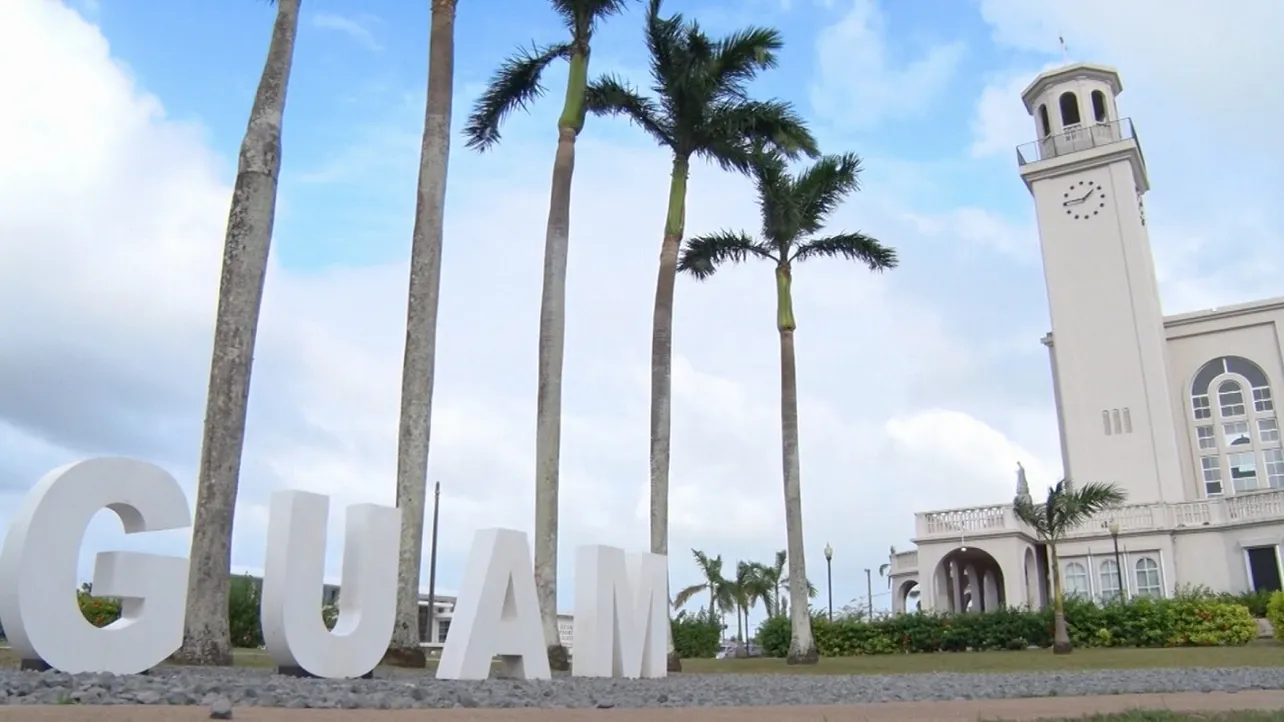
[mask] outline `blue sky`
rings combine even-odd
[[[1048,324],[1036,229],[1013,149],[1034,137],[1019,91],[1038,71],[1061,62],[1060,33],[1073,59],[1115,65],[1124,78],[1121,113],[1136,120],[1152,179],[1147,211],[1166,313],[1278,295],[1283,142],[1272,121],[1284,112],[1284,57],[1272,51],[1284,6],[1271,0],[1136,0],[1125,17],[1107,0],[1062,5],[1014,0],[743,0],[712,4],[667,0],[717,34],[752,23],[780,27],[787,40],[779,68],[760,79],[758,92],[794,100],[829,151],[855,151],[865,159],[864,189],[832,219],[832,228],[865,231],[898,248],[903,266],[880,277],[837,263],[810,264],[796,273],[805,514],[809,569],[819,579],[825,542],[835,546],[835,600],[864,595],[864,575],[913,534],[913,511],[1006,501],[1019,459],[1035,484],[1052,482],[1061,471],[1044,335]],[[13,381],[0,388],[0,521],[44,471],[83,456],[126,453],[160,463],[193,489],[221,244],[236,155],[271,30],[273,11],[265,2],[17,1],[0,5],[0,94],[12,101],[0,131],[0,376]],[[284,170],[257,357],[234,554],[238,569],[261,566],[267,495],[278,488],[308,488],[334,497],[329,573],[338,576],[339,506],[365,501],[391,504],[406,276],[427,59],[428,5],[375,0],[360,4],[308,0],[303,11],[285,121]],[[502,147],[484,155],[452,147],[430,475],[443,482],[442,586],[452,586],[474,528],[532,525],[535,331],[559,69],[549,74],[550,98],[507,126]],[[573,204],[563,444],[563,601],[569,601],[571,551],[582,542],[645,546],[646,416],[650,310],[669,159],[625,123],[591,119],[580,141]],[[751,266],[679,286],[674,374],[673,583],[694,582],[686,550],[694,547],[736,559],[767,559],[784,544],[779,480],[777,359],[768,270]],[[492,68],[517,45],[561,39],[562,29],[543,3],[463,3],[457,25],[456,132]],[[701,166],[690,179],[688,233],[756,226],[752,188],[744,179]],[[591,68],[645,82],[638,9],[602,28]],[[126,540],[109,518],[92,528],[81,568],[90,569],[91,549],[148,546],[182,553],[183,534]]]

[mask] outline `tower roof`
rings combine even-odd
[[[1080,78],[1092,78],[1108,83],[1116,96],[1122,92],[1122,84],[1119,74],[1113,67],[1090,63],[1075,63],[1046,71],[1038,75],[1022,92],[1022,99],[1028,112],[1034,113],[1033,101],[1050,85]]]

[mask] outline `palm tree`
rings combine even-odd
[[[767,606],[769,615],[775,616],[784,614],[785,605],[781,595],[781,591],[787,576],[786,572],[787,550],[778,550],[775,555],[773,563],[760,565],[762,569],[761,573],[765,582],[771,590],[771,598]]]
[[[301,0],[279,0],[271,41],[239,153],[238,167],[226,230],[205,416],[191,547],[183,644],[173,657],[179,663],[199,665],[231,665],[232,659],[228,609],[232,533],[244,439],[254,350],[272,234],[282,150],[282,127]]]
[[[1036,505],[1027,491],[1018,495],[1013,502],[1015,515],[1032,528],[1047,547],[1052,575],[1054,603],[1054,634],[1053,653],[1058,654],[1069,654],[1072,650],[1065,619],[1064,604],[1057,549],[1057,544],[1066,532],[1106,509],[1120,505],[1126,500],[1126,494],[1114,484],[1092,482],[1077,488],[1070,479],[1063,479],[1049,489],[1045,503]]]
[[[653,311],[650,427],[651,553],[668,555],[668,501],[669,493],[672,327],[677,256],[684,233],[686,189],[692,156],[712,161],[724,168],[742,171],[749,169],[749,143],[768,143],[786,153],[816,155],[816,142],[790,104],[780,101],[755,101],[748,97],[748,84],[762,71],[775,67],[783,39],[775,29],[751,27],[716,40],[709,38],[694,21],[687,23],[680,14],[660,17],[661,0],[650,0],[645,30],[654,98],[644,96],[620,78],[604,77],[590,85],[587,101],[590,112],[606,115],[622,115],[641,128],[672,155],[672,169]],[[670,669],[678,668],[670,639]]]
[[[399,429],[396,501],[401,511],[401,532],[398,576],[397,617],[385,662],[396,666],[423,667],[427,661],[420,643],[419,598],[433,388],[435,373],[435,347],[439,302],[445,202],[453,95],[454,29],[457,0],[432,0],[428,82],[414,225],[412,233],[407,319]]]
[[[680,608],[698,594],[709,593],[709,613],[711,618],[717,618],[720,613],[729,610],[733,605],[731,589],[723,575],[723,560],[721,555],[710,557],[704,552],[693,549],[692,553],[704,581],[680,590],[673,600],[673,608]]]
[[[764,567],[756,563],[742,561],[737,564],[736,577],[728,582],[730,596],[733,602],[737,617],[737,636],[741,643],[737,651],[737,657],[748,656],[746,644],[749,627],[749,613],[759,600],[766,605],[770,605],[772,590],[763,572]]]
[[[557,558],[559,469],[566,271],[569,239],[571,191],[576,140],[584,125],[586,110],[585,100],[592,35],[601,21],[624,10],[629,0],[549,0],[570,32],[570,41],[518,51],[503,62],[476,103],[465,129],[468,146],[482,152],[499,143],[501,122],[515,110],[523,109],[546,91],[541,82],[542,72],[556,60],[567,60],[570,66],[563,108],[558,121],[558,141],[554,161],[546,235],[539,333],[536,450],[536,502],[534,570],[550,664],[554,670],[569,670],[569,660],[557,629]]]
[[[793,264],[820,257],[837,257],[865,264],[876,272],[896,266],[895,252],[868,236],[853,231],[818,237],[828,216],[848,194],[858,190],[859,160],[854,154],[826,156],[796,176],[789,175],[784,157],[774,151],[755,152],[752,171],[757,186],[762,223],[762,238],[753,238],[743,232],[725,231],[688,240],[679,263],[679,269],[701,280],[710,277],[720,265],[758,258],[774,263],[777,298],[777,325],[780,341],[783,475],[790,579],[807,579],[804,555],[798,429],[797,387],[794,342],[795,321],[791,289]],[[812,634],[805,585],[791,586],[791,641],[788,663],[815,663],[818,658]]]

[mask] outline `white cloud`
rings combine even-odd
[[[872,126],[883,120],[914,116],[926,110],[953,76],[966,48],[960,41],[931,46],[919,56],[901,61],[887,44],[885,21],[875,0],[848,0],[848,8],[839,20],[823,29],[816,42],[817,75],[809,91],[813,107],[832,122],[851,127]]]
[[[207,149],[202,130],[167,118],[161,101],[135,86],[95,27],[56,2],[0,2],[0,64],[29,70],[0,76],[0,91],[15,110],[0,118],[0,330],[0,492],[0,520],[13,508],[13,491],[71,457],[120,452],[160,462],[193,489],[231,162]],[[897,272],[880,277],[841,263],[815,263],[796,271],[804,488],[809,564],[820,569],[819,548],[833,542],[839,600],[863,591],[862,567],[877,566],[888,544],[906,541],[916,508],[1006,498],[1016,455],[1034,470],[1039,452],[1023,452],[992,428],[1021,428],[1010,417],[986,411],[986,421],[951,409],[964,379],[976,379],[980,357]],[[534,355],[549,151],[543,135],[524,145],[515,131],[504,149],[481,157],[458,149],[452,163],[430,476],[443,484],[441,585],[451,587],[473,529],[495,525],[526,529],[532,525]],[[282,486],[332,493],[332,573],[345,503],[392,502],[406,275],[405,262],[304,272],[273,263],[269,272],[256,364],[233,562],[242,569],[260,565],[267,494]],[[586,541],[646,546],[647,366],[655,258],[669,159],[649,147],[606,143],[586,135],[579,148],[569,285],[561,513],[564,552]],[[778,358],[770,268],[749,266],[698,284],[682,278],[678,292],[674,364],[673,541],[676,583],[686,580],[685,550],[695,546],[733,558],[766,558],[784,543],[780,482]],[[693,233],[724,226],[757,227],[750,183],[701,166],[691,176],[688,228]],[[288,162],[297,170],[343,167],[322,180],[413,199],[416,154],[408,151],[373,169],[294,146]],[[922,233],[873,190],[836,215],[834,226],[866,230],[910,249]],[[283,189],[293,212],[278,217],[278,240],[308,215],[328,210],[300,202],[306,188],[287,167]],[[393,112],[393,145],[413,143],[420,102]],[[104,520],[90,535],[90,544],[137,545]],[[1025,448],[1056,449],[1046,422]],[[324,148],[340,159],[361,158],[361,149]],[[163,543],[179,549],[181,534]]]
[[[375,51],[382,50],[382,45],[375,36],[369,25],[378,20],[373,16],[365,14],[355,17],[326,12],[314,14],[312,18],[313,25],[319,28],[333,30],[347,35],[369,49]]]

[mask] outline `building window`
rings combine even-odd
[[[1234,421],[1223,424],[1223,435],[1225,446],[1233,446],[1251,444],[1251,439],[1249,435],[1249,427],[1247,421]]]
[[[1077,96],[1072,92],[1064,92],[1059,99],[1059,106],[1063,129],[1068,129],[1072,126],[1080,125],[1081,119]]]
[[[1237,453],[1228,455],[1229,468],[1233,487],[1236,492],[1244,492],[1253,491],[1258,488],[1258,483],[1256,463],[1256,456],[1252,451]]]
[[[1213,427],[1208,425],[1204,425],[1196,428],[1197,443],[1200,450],[1214,450],[1218,447]]]
[[[1099,576],[1102,601],[1108,603],[1120,600],[1119,568],[1114,560],[1105,560],[1100,565]]]
[[[1191,384],[1190,393],[1195,445],[1201,454],[1209,454],[1199,458],[1207,495],[1213,496],[1225,493],[1251,492],[1272,485],[1269,463],[1281,439],[1278,421],[1274,414],[1274,401],[1269,379],[1259,365],[1243,357],[1225,356],[1211,360],[1199,369]],[[1219,449],[1225,456],[1225,462],[1213,454]],[[1230,490],[1224,487],[1229,472]],[[1220,433],[1220,440],[1213,438],[1216,433]]]
[[[1237,381],[1228,380],[1221,383],[1218,389],[1218,398],[1221,417],[1225,418],[1236,417],[1245,415],[1245,404],[1241,385]]]
[[[1254,402],[1254,407],[1256,412],[1261,413],[1270,412],[1274,410],[1270,387],[1262,386],[1264,387],[1256,387],[1252,389],[1252,395]]]
[[[1258,427],[1259,441],[1264,442],[1280,442],[1278,422],[1276,418],[1272,417],[1258,418]]]
[[[1201,457],[1201,468],[1207,496],[1219,496],[1223,493],[1222,482],[1222,476],[1220,462],[1220,457],[1215,456]]]
[[[1130,408],[1125,408],[1122,410],[1123,422],[1123,427],[1124,433],[1132,433],[1133,430]]]
[[[1155,560],[1148,557],[1142,557],[1135,563],[1135,592],[1136,596],[1153,597],[1162,597],[1162,590],[1159,567]]]
[[[1192,408],[1195,419],[1202,420],[1211,418],[1211,411],[1209,399],[1207,395],[1197,395],[1192,397]]]
[[[1066,595],[1088,597],[1090,593],[1088,575],[1085,567],[1077,562],[1069,562],[1064,569],[1064,591]]]
[[[1113,433],[1118,434],[1122,432],[1121,417],[1120,412],[1117,408],[1112,411]]]
[[[451,623],[451,619],[437,619],[437,644],[445,644],[447,639]]]
[[[1279,489],[1284,488],[1284,449],[1278,448],[1266,449],[1263,453],[1265,463],[1264,466],[1268,486],[1273,489]]]
[[[1101,90],[1094,90],[1091,94],[1091,98],[1095,122],[1104,123],[1107,121],[1107,107],[1105,95]]]
[[[1038,113],[1041,136],[1045,138],[1051,134],[1050,122],[1047,107],[1045,104],[1041,104],[1038,109]]]

